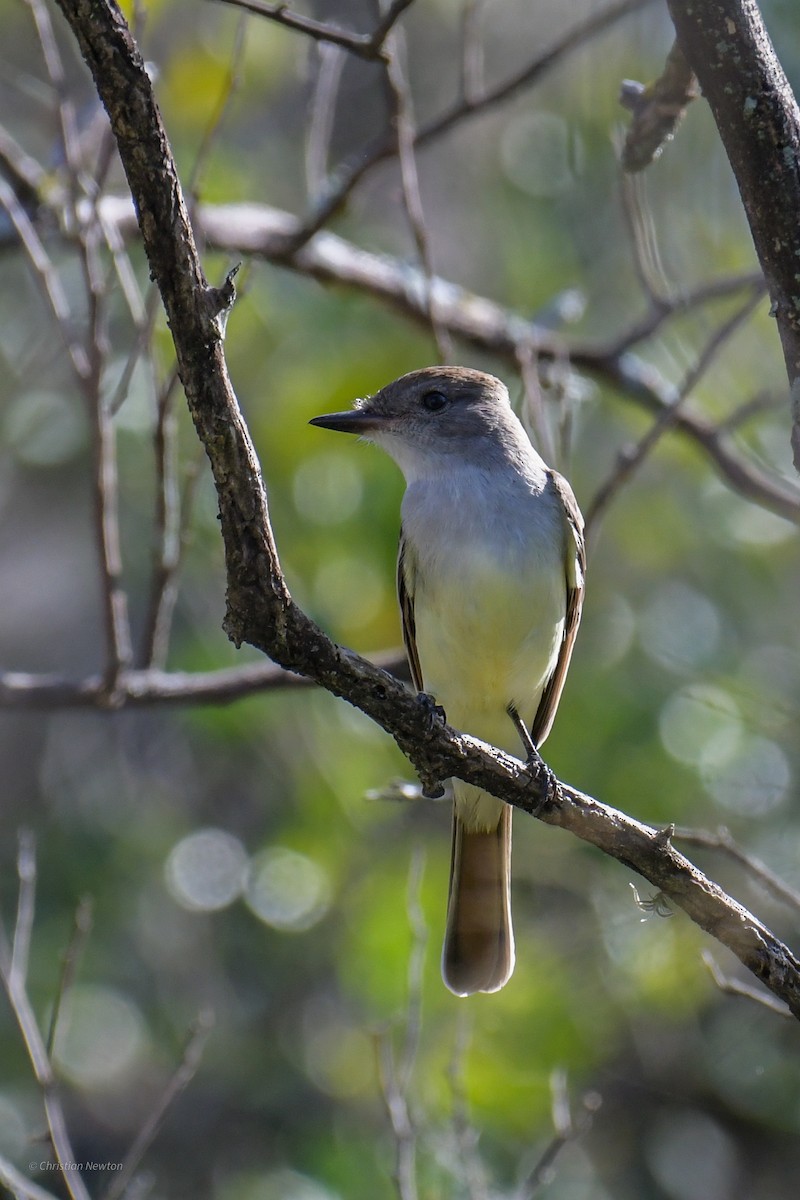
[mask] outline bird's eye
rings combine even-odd
[[[422,404],[425,409],[430,412],[440,412],[448,405],[448,399],[441,391],[433,390],[424,394],[422,398]]]

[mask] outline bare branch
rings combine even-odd
[[[80,154],[74,107],[68,93],[66,76],[48,10],[42,0],[25,0],[34,20],[47,72],[57,99],[62,146],[70,180],[70,197],[74,206],[77,199],[80,177]]]
[[[518,73],[496,87],[476,95],[463,94],[451,107],[418,130],[414,142],[415,148],[427,145],[464,121],[499,105],[537,82],[577,47],[600,33],[616,21],[649,4],[652,0],[621,0],[603,11],[580,22]],[[349,163],[344,164],[338,173],[338,178],[301,225],[287,238],[283,253],[289,257],[306,244],[345,204],[356,186],[379,163],[397,153],[397,138],[392,134],[377,137],[373,142],[359,151]]]
[[[671,405],[662,410],[658,418],[634,446],[625,449],[620,453],[616,467],[610,476],[600,487],[586,510],[585,521],[587,536],[595,531],[598,523],[615,497],[653,451],[658,442],[675,423],[680,409],[726,342],[752,313],[763,295],[763,283],[755,288],[748,300],[714,331],[686,376]]]
[[[90,1200],[89,1194],[75,1166],[77,1160],[71,1144],[51,1062],[27,992],[26,975],[28,953],[33,915],[35,876],[35,853],[32,837],[28,834],[21,834],[18,863],[19,881],[18,914],[10,958],[6,952],[4,941],[0,942],[0,975],[38,1084],[42,1093],[48,1131],[70,1200]]]
[[[736,296],[741,292],[764,286],[763,274],[759,271],[750,271],[703,282],[694,288],[669,295],[650,296],[649,311],[638,321],[612,340],[604,352],[613,357],[625,354],[632,348],[656,335],[668,319],[722,299]]]
[[[16,231],[30,264],[36,282],[44,296],[65,347],[76,378],[81,388],[89,372],[90,368],[85,351],[72,332],[70,308],[58,274],[43,245],[29,216],[18,199],[13,188],[0,176],[0,204],[6,211]]]
[[[433,288],[434,272],[430,241],[421,198],[415,151],[415,132],[413,112],[404,63],[405,45],[399,30],[394,30],[387,40],[386,74],[393,102],[393,122],[396,132],[404,206],[419,257],[425,281],[425,304],[440,361],[447,362],[452,360],[453,349],[447,330],[439,321],[434,302]]]
[[[242,14],[236,28],[227,72],[213,111],[204,131],[187,186],[188,193],[194,197],[198,194],[204,170],[215,143],[219,137],[232,100],[241,85],[241,71],[246,45],[246,16]]]
[[[628,352],[631,346],[655,334],[666,318],[756,284],[761,276],[747,274],[715,281],[659,304],[643,319],[611,342],[600,345],[575,343],[498,304],[437,276],[431,284],[437,317],[453,336],[518,368],[520,354],[567,363],[610,386],[611,391],[648,412],[657,414],[673,405],[677,390],[652,366]],[[336,283],[367,293],[425,326],[429,325],[424,276],[399,260],[369,252],[336,235],[321,231],[288,261],[284,256],[286,243],[297,226],[296,218],[287,212],[253,204],[200,206],[196,213],[198,225],[209,245],[229,253],[263,258],[320,281]],[[685,408],[678,413],[674,428],[699,446],[732,490],[795,524],[800,523],[800,491],[768,475],[736,453],[722,428]],[[136,223],[130,202],[106,196],[103,209],[106,219],[117,221],[129,237]]]
[[[39,206],[41,189],[47,174],[37,161],[29,156],[6,130],[0,126],[0,171],[12,187],[17,199],[24,210],[30,215],[36,212]]]
[[[670,284],[664,269],[651,210],[646,203],[643,178],[637,176],[633,177],[622,174],[620,181],[620,188],[623,214],[632,250],[633,263],[639,284],[650,302],[651,312],[662,312],[671,302],[674,289]]]
[[[59,0],[110,115],[135,203],[149,265],[162,294],[190,410],[212,465],[219,502],[228,580],[226,631],[235,644],[249,643],[285,667],[310,676],[329,691],[348,700],[388,731],[424,779],[461,778],[550,823],[565,828],[636,870],[708,932],[731,949],[758,978],[800,1018],[800,962],[766,926],[695,868],[663,835],[563,783],[549,795],[547,772],[531,770],[513,758],[443,724],[431,729],[429,710],[390,676],[330,640],[291,600],[278,560],[258,461],[228,378],[222,347],[223,318],[233,299],[231,280],[223,289],[210,289],[205,282],[170,149],[144,66],[119,13],[107,0]]]
[[[447,1068],[447,1077],[451,1095],[452,1123],[461,1173],[469,1200],[489,1200],[489,1189],[485,1169],[478,1150],[479,1135],[471,1121],[464,1077],[464,1070],[472,1029],[472,1018],[467,1006],[459,1006],[455,1029],[455,1038],[452,1055]]]
[[[796,265],[800,258],[800,227],[796,218],[800,207],[800,173],[796,170],[800,147],[800,110],[772,45],[757,5],[750,0],[718,0],[714,4],[682,0],[667,0],[682,51],[698,79],[712,112],[738,184],[756,249],[768,286],[781,341],[792,397],[795,464],[800,471],[800,277]]]
[[[704,950],[701,956],[719,990],[730,995],[745,998],[766,1008],[771,1012],[782,1017],[791,1017],[792,1013],[788,1006],[770,994],[739,980],[732,979],[725,974],[709,951]]]
[[[306,187],[310,196],[316,198],[322,193],[326,181],[328,170],[328,157],[336,109],[336,98],[346,57],[339,47],[322,44],[318,48],[319,67],[312,99],[305,154]]]
[[[194,1077],[200,1064],[206,1043],[214,1024],[213,1014],[207,1010],[199,1014],[191,1027],[180,1062],[156,1104],[138,1134],[126,1157],[121,1171],[115,1175],[102,1200],[120,1200],[130,1185],[135,1172],[160,1129],[169,1108]]]
[[[179,381],[174,369],[157,399],[157,417],[153,444],[156,473],[156,506],[154,527],[153,570],[141,661],[147,667],[163,667],[167,657],[172,615],[177,598],[177,577],[185,541],[183,534],[190,509],[190,501],[198,471],[191,472],[186,503],[182,503],[178,478],[177,416],[175,410],[175,398]]]
[[[81,953],[92,927],[93,914],[91,897],[84,897],[80,902],[74,914],[73,928],[68,945],[63,957],[61,973],[53,1004],[46,1044],[46,1049],[49,1059],[53,1056],[62,1008],[74,982]]]
[[[34,1183],[23,1175],[5,1157],[0,1155],[0,1184],[7,1189],[16,1200],[57,1200],[54,1194]]]
[[[460,95],[462,102],[469,104],[476,103],[485,90],[483,48],[480,33],[483,0],[466,0],[463,8],[461,25],[462,33]]]
[[[263,0],[219,0],[219,2],[234,6],[271,20],[304,34],[314,40],[339,46],[368,60],[384,57],[384,43],[388,34],[400,16],[411,4],[413,0],[393,0],[371,34],[354,34],[330,24],[322,23],[298,13],[294,13],[283,3],[271,4]]]
[[[32,833],[28,830],[20,831],[18,848],[17,869],[19,883],[17,912],[8,977],[8,985],[10,989],[24,988],[26,979],[35,907],[36,873],[35,845]]]
[[[412,853],[408,876],[406,908],[412,936],[412,945],[408,963],[408,994],[402,1051],[397,1066],[397,1081],[402,1092],[407,1093],[410,1087],[411,1079],[416,1062],[422,1027],[422,986],[425,955],[428,939],[428,932],[421,901],[421,893],[425,864],[425,853],[423,847],[417,845]]]
[[[661,153],[666,142],[671,140],[690,103],[699,95],[697,80],[686,60],[678,42],[674,42],[668,54],[663,72],[654,82],[646,87],[631,81],[624,81],[620,102],[633,113],[633,118],[625,140],[621,158],[622,168],[627,172],[638,172],[650,165]]]
[[[395,1051],[391,1029],[385,1029],[376,1036],[378,1075],[382,1097],[391,1126],[395,1144],[395,1162],[393,1176],[399,1200],[417,1200],[416,1165],[417,1133],[409,1108],[408,1097],[413,1071],[415,1067],[421,1032],[422,977],[427,939],[427,930],[420,901],[420,892],[424,867],[424,851],[418,847],[413,852],[408,874],[407,911],[412,933],[412,945],[408,963],[408,993],[401,1048],[399,1054]]]
[[[744,868],[746,872],[766,888],[780,901],[800,911],[800,893],[781,879],[758,858],[741,849],[726,827],[721,826],[715,831],[697,830],[679,827],[674,830],[674,838],[692,845],[721,851]]]
[[[114,707],[147,707],[163,704],[225,704],[264,690],[307,688],[315,685],[313,680],[271,663],[255,663],[247,665],[196,673],[166,672],[156,667],[123,671],[118,678],[114,698]],[[58,675],[0,672],[0,709],[108,708],[109,700],[103,678],[96,675],[77,680]],[[405,655],[398,649],[373,655],[374,665],[399,679],[409,679]]]
[[[84,381],[84,391],[88,403],[93,439],[93,475],[95,539],[99,566],[106,655],[105,678],[109,695],[113,695],[118,675],[131,661],[132,649],[127,600],[122,584],[116,433],[112,413],[102,393],[102,380],[107,348],[105,329],[105,286],[100,267],[95,231],[84,230],[78,240],[88,298],[87,357],[91,368]]]
[[[555,1134],[517,1191],[518,1200],[525,1200],[534,1195],[551,1181],[554,1163],[565,1147],[587,1133],[602,1102],[601,1098],[596,1092],[587,1092],[582,1096],[578,1116],[573,1118],[567,1091],[566,1074],[563,1070],[554,1070],[551,1075],[552,1117]]]

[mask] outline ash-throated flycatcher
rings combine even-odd
[[[585,560],[581,515],[569,484],[542,461],[510,406],[506,386],[492,376],[462,367],[433,367],[406,374],[349,411],[314,418],[311,424],[359,435],[383,448],[400,467],[406,479],[398,567],[398,590],[405,644],[415,688],[432,694],[453,726],[512,753],[517,745],[514,728],[530,746],[541,746],[550,730],[566,676],[581,613]],[[500,990],[512,974],[515,956],[510,907],[511,807],[456,778],[450,888],[442,970],[445,983],[457,995]]]

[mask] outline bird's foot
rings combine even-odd
[[[418,702],[423,711],[428,731],[432,732],[438,725],[446,724],[446,716],[444,708],[436,702],[434,696],[421,691],[418,695]],[[435,778],[425,777],[420,773],[420,781],[422,796],[427,799],[441,799],[445,794],[445,789],[441,781]]]
[[[557,798],[558,788],[558,781],[556,775],[542,757],[534,746],[526,758],[526,766],[537,782],[544,781],[544,793],[537,801],[533,810],[533,815],[537,816],[550,807]]]
[[[430,694],[425,692],[419,692],[417,698],[425,716],[429,731],[433,730],[437,724],[446,724],[446,714],[444,708],[436,702],[434,697]]]

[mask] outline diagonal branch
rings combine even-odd
[[[755,0],[667,0],[681,48],[711,108],[737,182],[755,246],[769,289],[792,393],[794,427],[792,438],[796,466],[800,471],[800,275],[796,269],[800,256],[800,173],[797,166],[800,155],[800,110],[775,52]]]
[[[468,291],[438,275],[431,283],[437,318],[450,335],[508,362],[514,369],[530,354],[542,361],[565,361],[608,386],[613,393],[655,415],[673,406],[676,392],[656,368],[629,352],[632,347],[655,335],[670,316],[758,285],[760,275],[750,272],[738,277],[724,277],[683,296],[653,304],[646,316],[607,344],[569,344],[565,338],[492,300]],[[286,239],[296,227],[296,218],[285,211],[249,203],[200,206],[194,217],[208,245],[232,255],[249,255],[276,263],[311,278],[352,288],[370,295],[422,325],[429,326],[425,275],[398,259],[368,251],[333,233],[319,232],[287,261],[284,256]],[[800,523],[800,494],[796,489],[770,476],[738,455],[724,429],[685,408],[677,413],[673,427],[696,444],[707,455],[726,484],[745,497],[795,524]],[[105,221],[117,223],[130,236],[136,218],[129,201],[107,196],[100,207]]]
[[[577,23],[518,72],[495,86],[477,93],[467,90],[449,107],[417,130],[414,141],[415,149],[426,145],[473,117],[500,105],[536,83],[577,47],[601,33],[612,24],[648,4],[652,0],[617,0],[619,1]],[[397,139],[394,132],[378,136],[341,167],[336,180],[309,215],[306,221],[292,233],[286,244],[285,254],[296,252],[336,214],[343,208],[355,188],[374,167],[397,153]]]
[[[210,288],[204,278],[171,152],[142,59],[119,10],[108,0],[59,0],[109,113],[136,206],[149,266],[162,294],[191,413],[210,460],[217,489],[228,576],[226,630],[236,645],[246,641],[285,667],[307,675],[335,695],[349,700],[389,732],[423,778],[431,780],[457,776],[550,823],[569,830],[643,875],[703,928],[732,950],[747,967],[800,1018],[800,961],[754,916],[738,904],[673,848],[669,831],[657,831],[562,783],[549,797],[546,772],[533,772],[515,759],[443,724],[431,724],[430,710],[389,675],[329,639],[291,600],[277,557],[259,465],[228,376],[223,353],[224,312],[234,299],[231,281],[222,289]]]
[[[357,34],[291,11],[285,3],[270,4],[265,0],[221,0],[219,1],[276,22],[303,34],[318,42],[338,46],[368,60],[385,57],[384,43],[390,31],[402,13],[414,0],[393,0],[371,34]]]

